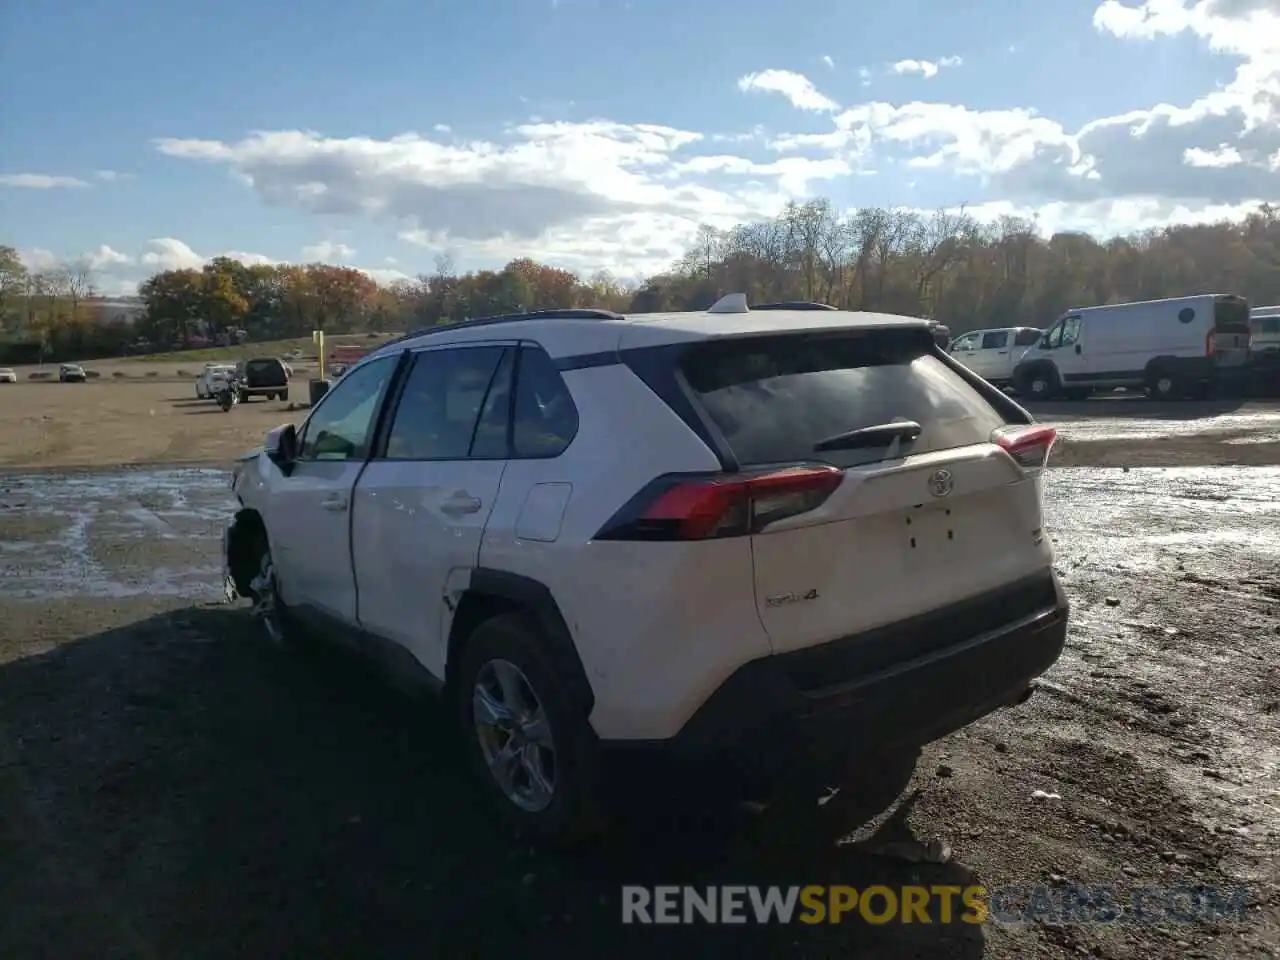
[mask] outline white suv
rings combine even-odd
[[[873,784],[887,762],[897,778],[878,803],[896,798],[922,745],[1025,697],[1063,650],[1068,610],[1041,517],[1041,476],[1056,434],[944,353],[924,320],[798,304],[750,308],[737,294],[703,312],[622,316],[598,310],[559,310],[441,326],[386,344],[352,367],[298,425],[275,428],[263,448],[238,461],[231,483],[240,506],[224,537],[227,598],[249,597],[271,640],[289,643],[304,626],[350,642],[398,676],[422,679],[446,697],[463,733],[477,780],[502,816],[528,833],[565,839],[596,821],[607,759],[650,754],[675,774],[697,770],[744,789],[796,782]]]

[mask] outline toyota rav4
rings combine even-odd
[[[1062,652],[1069,613],[1042,518],[1042,477],[1056,434],[937,346],[928,321],[804,304],[750,306],[733,294],[706,311],[625,316],[598,310],[556,310],[440,326],[384,345],[352,367],[297,426],[283,425],[236,465],[231,486],[240,505],[224,536],[227,597],[246,596],[268,639],[284,646],[320,634],[345,640],[400,678],[422,679],[451,705],[478,785],[500,816],[527,833],[564,840],[599,822],[606,763],[617,756],[655,758],[660,769],[705,771],[745,791],[808,783],[860,785],[887,807],[906,784],[921,746],[1025,697]]]

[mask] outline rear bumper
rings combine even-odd
[[[1069,605],[1058,578],[1050,573],[1034,582],[1009,589],[1037,590],[1043,605],[999,626],[956,638],[956,628],[999,601],[1001,591],[898,625],[805,650],[751,661],[730,676],[674,738],[665,741],[605,742],[606,750],[646,753],[689,770],[751,784],[775,782],[805,766],[820,770],[886,754],[914,751],[1028,695],[1035,680],[1057,661],[1065,645]],[[886,645],[916,653],[908,658],[884,664]],[[933,646],[917,632],[932,630],[947,640]]]

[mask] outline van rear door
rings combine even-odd
[[[1220,367],[1244,367],[1249,361],[1251,330],[1249,325],[1250,315],[1249,303],[1245,298],[1232,295],[1224,295],[1215,298],[1213,328],[1207,339],[1206,352],[1213,357],[1215,364]]]

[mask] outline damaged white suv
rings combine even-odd
[[[228,595],[250,597],[269,637],[285,643],[303,626],[346,641],[399,676],[419,679],[449,699],[480,787],[508,823],[548,838],[573,837],[598,820],[605,762],[615,756],[651,756],[676,775],[695,770],[747,791],[784,782],[882,784],[885,806],[905,784],[920,747],[1028,694],[1063,650],[1068,610],[1041,517],[1041,476],[1056,434],[938,348],[927,321],[805,304],[749,305],[734,294],[706,311],[624,316],[597,310],[558,310],[437,327],[383,346],[351,368],[298,426],[280,426],[236,468],[233,484],[240,506],[225,536]]]

